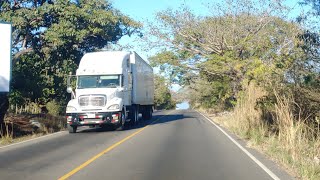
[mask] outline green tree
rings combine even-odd
[[[32,0],[17,0],[15,1],[5,0],[0,2],[0,21],[4,21],[11,22],[13,26],[12,32],[13,42],[13,64],[12,91],[10,98],[15,103],[23,103],[26,101],[36,101],[39,103],[44,104],[54,99],[58,102],[66,103],[67,97],[65,92],[66,84],[66,75],[75,70],[83,54],[103,48],[110,44],[116,43],[122,36],[139,32],[142,25],[139,23],[122,14],[119,10],[115,9],[109,1],[101,0],[40,0],[36,1]]]
[[[155,86],[155,98],[154,102],[156,110],[157,109],[171,109],[175,108],[176,104],[171,94],[168,84],[165,79],[164,77],[157,75],[154,76]]]
[[[211,95],[204,94],[203,98],[198,98],[198,102],[206,106],[209,104],[224,104],[227,108],[233,105],[238,98],[239,93],[242,89],[242,83],[250,81],[255,81],[264,84],[263,80],[271,80],[284,81],[284,75],[293,62],[293,56],[297,56],[297,53],[291,54],[300,51],[295,48],[297,41],[297,36],[301,31],[300,27],[293,23],[286,21],[278,17],[286,11],[281,5],[270,3],[274,9],[270,10],[265,5],[257,6],[255,1],[225,1],[223,5],[214,7],[212,11],[217,13],[211,16],[201,17],[195,16],[190,9],[186,8],[176,11],[168,10],[158,13],[157,17],[158,23],[151,26],[150,46],[154,44],[163,49],[160,53],[151,58],[152,63],[158,66],[169,76],[173,76],[173,80],[178,79],[182,85],[189,85],[199,82],[206,81],[207,88],[210,88]],[[278,78],[271,77],[276,74]],[[202,84],[196,87],[203,87],[203,82]]]
[[[13,78],[13,89],[23,91],[23,96],[34,100],[40,98],[39,101],[47,101],[52,98],[65,99],[65,77],[68,72],[74,71],[78,64],[82,55],[86,52],[94,51],[102,48],[111,43],[116,43],[122,36],[131,34],[137,32],[142,25],[121,14],[118,10],[114,9],[108,1],[100,0],[84,0],[72,1],[58,0],[28,1],[23,0],[10,3],[12,1],[3,1],[0,8],[0,20],[11,22],[13,23],[13,44],[14,52],[13,65],[14,69]]]

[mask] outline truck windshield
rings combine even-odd
[[[78,76],[78,89],[87,88],[115,88],[118,86],[120,86],[120,75],[103,75],[99,76],[92,75],[88,76]]]

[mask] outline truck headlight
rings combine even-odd
[[[109,110],[114,110],[119,109],[120,106],[118,104],[114,104],[108,107]]]
[[[66,111],[76,111],[77,109],[76,108],[71,106],[67,106]]]

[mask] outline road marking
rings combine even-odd
[[[4,146],[0,147],[0,149],[2,149],[13,146],[21,144],[32,141],[44,138],[55,135],[66,132],[67,131],[61,131],[54,133],[38,137],[23,141],[19,142]]]
[[[225,135],[238,147],[247,155],[259,166],[272,178],[275,180],[279,180],[281,179],[277,176],[269,169],[255,157],[248,151],[235,140],[220,127],[210,119],[201,113],[202,112],[196,111],[200,114],[211,123],[216,127]]]
[[[151,125],[155,123],[172,112],[173,111],[169,111],[169,112],[162,116],[146,126],[141,129],[136,131],[130,135],[121,140],[114,144],[109,147],[96,155],[85,162],[71,171],[59,178],[58,180],[65,180],[67,179],[76,173],[90,164],[96,160],[103,155],[107,153],[123,143],[141,132]]]

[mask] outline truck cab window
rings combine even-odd
[[[78,87],[79,89],[86,88],[114,88],[120,86],[120,75],[103,75],[101,76],[79,76],[78,79]]]
[[[97,76],[79,76],[78,81],[78,88],[95,88],[97,83]]]

